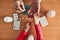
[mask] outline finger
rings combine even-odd
[[[34,15],[35,18],[36,14],[36,12]]]
[[[20,13],[22,12],[18,10],[15,12]]]
[[[37,13],[35,13],[34,16],[37,17],[38,17]]]

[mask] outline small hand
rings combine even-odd
[[[40,18],[37,14],[36,12],[34,15],[34,20],[35,24],[39,24],[39,20]]]
[[[28,32],[30,28],[30,24],[29,26],[30,22],[29,24],[27,21],[25,31]]]

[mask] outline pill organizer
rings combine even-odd
[[[13,16],[14,19],[13,30],[20,30],[20,21],[18,21],[18,14],[16,13],[14,13]]]
[[[48,25],[48,22],[45,16],[44,16],[40,18],[40,22],[42,26],[43,27],[44,27]]]
[[[13,14],[14,21],[18,20],[18,14],[16,13]]]
[[[13,30],[20,30],[20,21],[14,21]]]

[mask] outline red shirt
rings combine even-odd
[[[36,40],[43,40],[42,32],[41,29],[40,24],[35,24],[36,33],[37,37]],[[23,31],[19,36],[17,40],[24,40],[27,35],[27,32]]]

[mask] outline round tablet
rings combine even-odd
[[[6,16],[8,17],[4,17],[4,22],[12,22],[13,21],[12,17],[10,17]]]

